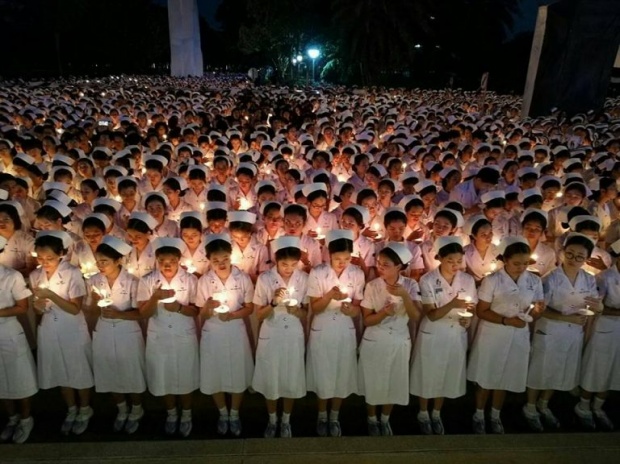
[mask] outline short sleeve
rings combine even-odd
[[[151,297],[153,293],[153,286],[150,281],[149,274],[140,279],[138,284],[137,297],[138,302],[144,302],[148,301]]]
[[[365,308],[371,309],[377,312],[377,307],[376,288],[375,290],[376,285],[370,284],[366,286],[364,293],[363,299],[360,305]]]
[[[244,280],[243,293],[244,291],[243,300],[245,304],[251,303],[253,302],[254,294],[254,286],[251,279],[247,274],[243,274]]]
[[[413,301],[420,301],[421,297],[420,296],[420,288],[417,282],[413,279],[408,279],[408,291],[410,296]]]
[[[356,277],[353,298],[355,300],[362,300],[364,296],[365,277],[363,272],[358,268],[355,273]]]
[[[272,293],[267,283],[269,278],[268,274],[261,274],[257,280],[256,287],[253,299],[254,304],[259,307],[263,307],[268,305],[272,298]]]
[[[424,269],[424,265],[422,257],[422,253],[420,247],[416,244],[412,249],[413,258],[412,259],[409,266],[412,270]]]
[[[434,292],[431,283],[430,283],[432,279],[421,279],[420,284],[421,302],[425,305],[437,305],[434,296]]]
[[[493,301],[494,292],[495,288],[495,280],[499,277],[495,274],[485,277],[482,281],[478,291],[478,296],[479,300],[489,303]]]
[[[83,297],[86,295],[86,286],[82,275],[78,269],[74,269],[71,275],[71,280],[69,285],[68,294],[69,298],[71,299]]]
[[[26,283],[22,275],[18,272],[14,270],[14,281],[11,290],[13,298],[16,301],[25,299],[31,296],[32,292],[27,288]]]
[[[311,270],[308,278],[307,293],[308,297],[313,298],[319,298],[323,296],[323,293],[321,289],[321,285],[320,281],[321,277],[321,269],[316,268]]]

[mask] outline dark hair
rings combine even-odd
[[[265,184],[260,187],[257,192],[257,196],[259,196],[264,193],[266,192],[276,195],[276,189],[273,185],[267,184]]]
[[[350,191],[354,191],[355,189],[354,185],[347,182],[342,186],[340,191],[340,195],[334,196],[334,201],[338,202],[336,203],[341,203],[342,201],[342,197]]]
[[[174,247],[168,246],[163,246],[165,247],[158,248],[155,253],[156,257],[157,258],[161,256],[162,255],[171,255],[175,256],[180,259],[182,255],[181,251],[178,249]]]
[[[348,216],[352,218],[353,218],[360,228],[364,228],[365,226],[363,219],[362,213],[356,208],[354,207],[350,207],[343,211],[342,217],[343,216]]]
[[[593,220],[584,220],[575,226],[575,232],[581,233],[584,231],[591,231],[600,232],[601,228],[601,227],[598,223]]]
[[[274,210],[276,210],[280,211],[282,206],[278,203],[274,201],[268,201],[263,207],[263,217],[264,217],[269,213]]]
[[[107,194],[104,188],[99,187],[99,185],[92,179],[85,179],[81,182],[80,186],[86,186],[92,190],[97,192],[97,197],[103,197]]]
[[[600,189],[597,191],[593,191],[591,196],[590,198],[598,202],[601,197],[601,192],[604,188],[606,190],[608,189],[616,184],[616,180],[610,177],[600,177],[599,179],[599,183]]]
[[[88,217],[84,219],[84,220],[81,228],[83,232],[87,227],[95,227],[100,230],[105,234],[106,230],[105,225],[99,218],[95,217]]]
[[[506,247],[505,251],[501,257],[501,261],[505,262],[512,257],[519,254],[524,254],[531,255],[531,250],[530,246],[524,243],[520,242],[516,242]]]
[[[387,212],[384,216],[384,226],[386,227],[391,223],[400,221],[405,223],[406,224],[408,223],[406,214],[403,211],[395,210]]]
[[[451,254],[464,254],[464,251],[463,246],[457,243],[450,243],[446,245],[439,249],[437,255],[441,258],[443,258]],[[481,222],[483,221],[478,221]]]
[[[283,214],[284,216],[288,215],[292,215],[301,217],[304,223],[305,224],[307,220],[307,211],[303,206],[295,204],[289,204],[284,210]]]
[[[118,170],[116,166],[111,166],[104,175],[103,177],[105,178],[114,177],[121,177],[123,174]]]
[[[138,185],[137,182],[135,182],[129,179],[123,179],[122,181],[118,183],[117,190],[119,191],[124,190],[129,188],[133,188],[137,190]]]
[[[207,192],[206,197],[207,201],[212,202],[225,202],[227,201],[227,197],[226,193],[216,189],[208,189]]]
[[[523,218],[522,225],[524,225],[531,222],[536,222],[540,224],[544,231],[547,227],[548,221],[542,214],[537,211],[532,211],[528,213],[527,213],[525,217]]]
[[[43,205],[36,213],[36,217],[40,219],[45,219],[54,222],[60,220],[63,225],[71,221],[69,217],[63,217],[56,209],[49,205]]]
[[[205,172],[201,169],[190,169],[192,170],[188,170],[189,175],[188,176],[189,180],[200,180],[204,182],[206,182],[206,176]]]
[[[394,183],[390,180],[392,179],[383,179],[379,182],[378,187],[387,186],[389,187],[393,194],[395,191]]]
[[[229,230],[232,231],[239,231],[246,232],[251,234],[253,230],[254,225],[246,222],[238,221],[233,221],[229,223]]]
[[[101,254],[116,261],[123,259],[124,256],[115,249],[109,245],[104,243],[102,243],[97,246],[96,252]]]
[[[327,199],[328,197],[327,193],[323,190],[319,189],[314,191],[307,196],[307,200],[309,203],[319,198],[323,198]]]
[[[163,206],[165,210],[167,206],[166,201],[159,195],[150,195],[146,198],[145,203],[145,208],[147,208],[151,203],[156,202],[160,202]]]
[[[285,174],[289,174],[295,181],[297,183],[299,183],[301,180],[301,174],[297,169],[291,168],[287,170]]]
[[[485,226],[492,226],[491,222],[485,218],[486,219],[481,219],[477,221],[476,222],[472,228],[471,235],[475,237],[478,233],[481,228]]]
[[[146,223],[139,219],[135,218],[131,218],[128,222],[126,230],[135,230],[141,233],[147,234],[151,234],[152,230],[150,229]]]
[[[36,250],[36,248],[48,248],[52,250],[56,255],[62,256],[65,254],[66,250],[63,245],[62,239],[53,236],[47,235],[36,237],[34,246]]]
[[[381,255],[385,257],[391,261],[397,266],[401,266],[401,269],[405,267],[405,265],[400,258],[396,252],[390,248],[387,248],[387,247],[380,250],[379,255]]]
[[[187,216],[180,220],[180,228],[181,230],[186,229],[195,229],[201,232],[202,232],[202,222],[198,219],[192,216]]]
[[[528,208],[532,205],[538,203],[543,203],[543,197],[540,195],[536,194],[526,198],[523,202],[523,206],[525,210],[526,209]]]
[[[220,239],[215,239],[205,245],[206,255],[207,259],[209,259],[213,253],[221,252],[225,252],[231,254],[232,252],[232,245],[228,241]]]
[[[581,182],[577,180],[574,180],[568,183],[564,188],[564,193],[565,193],[571,190],[575,190],[579,191],[581,195],[585,198],[587,193],[586,188],[586,186]]]
[[[506,202],[505,198],[495,198],[485,203],[485,209],[500,208],[504,208],[506,203]]]
[[[0,213],[6,213],[11,219],[14,224],[14,229],[19,231],[22,227],[22,222],[20,218],[19,214],[17,210],[13,205],[4,203],[6,204],[0,204]]]
[[[451,224],[453,229],[457,227],[458,219],[456,215],[450,211],[445,209],[444,209],[442,210],[441,210],[435,214],[434,219],[435,221],[438,217],[442,217],[450,221]]]
[[[498,182],[500,177],[500,173],[496,170],[492,168],[482,167],[478,173],[474,176],[479,179],[483,182],[489,184],[496,185]]]
[[[166,186],[175,191],[179,191],[180,192],[180,196],[183,196],[185,192],[186,191],[182,190],[180,184],[178,180],[174,178],[168,178],[164,181],[163,186]]]
[[[145,169],[149,170],[149,169],[158,171],[159,173],[163,173],[164,165],[159,160],[155,159],[147,159],[145,163]]]
[[[451,209],[451,210],[459,212],[460,214],[464,214],[464,208],[462,204],[458,202],[454,201],[452,201],[447,203],[442,207],[445,209]]]
[[[594,249],[594,245],[590,239],[584,236],[572,236],[567,239],[563,245],[562,249],[565,250],[568,246],[572,245],[576,245],[583,246],[587,251],[588,257],[590,257]]]
[[[361,206],[362,202],[368,198],[373,198],[378,199],[378,197],[375,191],[369,188],[364,188],[358,192],[357,199],[357,204]]]
[[[413,198],[407,202],[404,209],[407,214],[411,209],[415,207],[419,207],[423,208],[424,204],[422,200],[418,198]]]
[[[68,176],[72,178],[73,178],[73,174],[67,169],[69,168],[65,166],[61,166],[59,167],[54,172],[53,177],[54,181],[56,181],[64,176]]]
[[[219,208],[215,208],[213,209],[209,209],[206,213],[206,217],[207,221],[211,221],[222,220],[226,221],[227,219],[227,210],[223,210]]]
[[[342,239],[338,239],[331,241],[328,245],[328,251],[330,255],[335,253],[346,252],[353,253],[353,241],[345,238],[340,238]]]
[[[236,170],[236,176],[242,175],[246,175],[250,177],[252,179],[254,179],[256,176],[253,171],[249,168],[245,167],[241,167]]]
[[[286,247],[278,250],[275,254],[275,260],[276,262],[287,259],[290,259],[298,261],[301,259],[301,249],[294,247]]]
[[[105,214],[107,216],[112,216],[112,217],[116,215],[116,211],[112,206],[105,204],[100,204],[98,205],[97,205],[93,208],[93,212]]]

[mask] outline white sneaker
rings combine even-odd
[[[17,413],[16,415],[10,417],[8,422],[0,434],[0,441],[6,441],[10,440],[13,436],[19,422],[20,417]]]
[[[18,425],[13,436],[13,442],[17,444],[22,444],[27,441],[32,430],[34,426],[34,421],[32,417],[20,420]]]
[[[81,435],[87,428],[90,420],[94,414],[93,410],[90,406],[85,408],[80,408],[79,412],[76,417],[72,428],[72,432],[77,435]]]

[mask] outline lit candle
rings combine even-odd
[[[492,240],[492,244],[496,246],[498,246],[500,243],[500,239],[498,238],[493,238]]]
[[[32,251],[31,254],[32,257],[36,258],[38,255],[36,251]]]
[[[250,201],[245,198],[241,198],[239,199],[240,205],[240,210],[248,210],[251,206],[251,205]]]
[[[408,163],[404,162],[402,164],[402,168],[404,171],[407,167],[407,164]]]
[[[214,312],[219,313],[217,314],[222,314],[230,312],[230,310],[229,306],[224,303],[227,302],[227,295],[226,291],[220,291],[218,292],[214,292],[213,296],[213,300],[214,300],[220,303],[218,307],[214,308]]]
[[[152,123],[152,119],[148,118],[150,119],[147,119],[147,125],[149,125],[149,127]]]
[[[165,134],[163,134],[162,138],[164,139],[162,140],[167,140],[167,135]]]
[[[206,204],[203,202],[201,202],[199,206],[200,206],[201,211],[204,211],[206,207]]]
[[[83,275],[85,278],[89,278],[97,274],[97,269],[95,263],[91,262],[86,262],[88,263],[84,263],[81,267],[81,271]]]
[[[113,198],[117,201],[120,202],[122,201],[122,197],[119,195],[117,195]]]
[[[127,268],[127,272],[131,274],[134,274],[135,269],[131,266],[128,266]]]
[[[467,303],[471,303],[472,299],[472,297],[471,296],[466,296],[464,299]]]
[[[44,282],[42,284],[41,282],[38,286],[39,289],[47,289],[49,288],[49,284]]]
[[[490,268],[492,272],[493,272],[497,270],[497,264],[494,262],[492,262]]]
[[[188,259],[185,263],[186,269],[188,273],[192,274],[196,272],[196,267],[195,267],[192,259]]]
[[[537,261],[538,257],[538,255],[534,253],[534,254],[531,255],[531,259],[534,261]]]
[[[561,198],[563,195],[564,194],[560,191],[556,194],[556,198]]]

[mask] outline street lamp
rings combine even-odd
[[[313,82],[315,82],[315,61],[320,55],[320,50],[316,48],[309,48],[307,52],[309,57],[312,61],[312,74]]]

